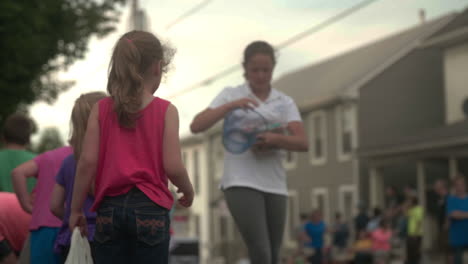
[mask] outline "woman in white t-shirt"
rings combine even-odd
[[[234,154],[226,152],[224,160],[224,170],[221,185],[229,209],[247,246],[251,263],[260,264],[278,263],[278,258],[285,224],[287,200],[287,189],[285,172],[281,162],[283,155],[281,150],[296,151],[308,151],[308,144],[302,121],[297,106],[291,98],[271,87],[271,80],[276,61],[273,47],[265,41],[255,41],[247,46],[244,52],[243,66],[246,83],[238,86],[225,88],[213,101],[210,106],[195,117],[191,125],[191,132],[198,133],[206,130],[222,119],[231,111],[238,108],[253,108],[264,116],[269,122],[284,124],[288,133],[265,132],[257,137],[257,143],[249,150],[241,154]]]

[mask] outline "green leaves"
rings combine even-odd
[[[49,128],[44,129],[41,134],[37,147],[33,150],[38,154],[51,150],[64,146],[64,143],[57,128],[53,127],[49,127]]]
[[[58,81],[55,77],[57,71],[65,69],[77,60],[83,58],[87,50],[89,40],[93,35],[102,37],[113,31],[120,15],[119,5],[124,4],[126,0],[1,0],[0,5],[0,122],[8,115],[16,111],[20,104],[30,104],[35,101],[42,100],[52,104],[60,93],[71,87],[74,83]]]

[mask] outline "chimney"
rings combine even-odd
[[[419,15],[420,23],[423,24],[426,22],[426,13],[424,9],[419,9]]]

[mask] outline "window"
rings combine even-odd
[[[200,230],[200,216],[196,214],[197,215],[193,215],[194,225],[194,233],[196,238],[200,238],[201,233]]]
[[[327,138],[326,136],[327,130],[326,113],[323,111],[318,111],[310,114],[308,119],[309,127],[309,133],[310,137],[309,141],[311,146],[310,151],[310,160],[313,165],[321,165],[326,162],[327,150]]]
[[[234,238],[234,224],[231,216],[221,215],[219,218],[219,226],[220,230],[219,231],[220,236],[219,241],[221,242],[232,241]]]
[[[205,171],[203,167],[204,163],[204,150],[203,145],[195,145],[197,146],[186,147],[182,152],[182,158],[188,174],[193,185],[194,190],[195,194],[199,194],[202,189],[203,174]]]
[[[463,41],[463,44],[451,46],[444,51],[444,60],[443,64],[444,70],[445,94],[444,93],[445,105],[446,124],[451,124],[468,119],[463,109],[465,103],[468,99],[468,90],[467,88],[468,76],[464,70],[468,65],[468,43]]]
[[[336,120],[337,142],[337,146],[338,160],[343,161],[349,160],[351,156],[352,151],[355,146],[355,135],[356,137],[355,128],[355,115],[354,106],[351,104],[344,104],[336,107]]]
[[[213,156],[212,154],[213,159],[213,163],[215,175],[214,175],[217,180],[221,179],[223,174],[224,166],[224,150],[222,142],[221,136],[216,136],[213,140]]]
[[[328,189],[326,188],[316,188],[312,190],[312,204],[314,208],[312,209],[317,209],[321,211],[323,216],[323,218],[326,223],[330,223],[330,206]]]
[[[339,211],[340,211],[342,215],[342,219],[346,221],[350,221],[352,220],[355,213],[357,203],[356,198],[356,189],[354,185],[344,185],[339,187],[338,191]]]
[[[300,223],[299,214],[299,201],[298,194],[295,190],[290,190],[288,196],[289,194],[288,201],[287,210],[286,227],[285,232],[286,242],[287,246],[294,246],[296,242],[297,229]]]
[[[193,170],[194,183],[193,181],[194,189],[195,193],[198,194],[199,192],[200,186],[200,164],[199,153],[198,149],[195,149],[193,153],[193,157],[194,167],[193,166],[194,172]]]
[[[283,162],[283,166],[288,170],[296,168],[297,164],[298,157],[298,153],[296,152],[288,151],[284,151],[285,155],[284,156]]]
[[[217,230],[214,232],[216,235],[215,239],[216,243],[222,242],[221,243],[234,240],[234,221],[233,221],[231,216],[218,211],[216,214],[217,224]]]
[[[288,204],[290,220],[289,231],[291,235],[292,238],[294,239],[296,235],[296,230],[299,224],[299,213],[298,196],[296,192],[290,192],[290,195],[288,200]]]
[[[227,217],[221,216],[219,220],[220,220],[220,239],[227,238],[229,233],[228,225],[228,221]]]

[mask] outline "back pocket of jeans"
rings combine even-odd
[[[150,246],[155,246],[163,241],[168,238],[169,232],[169,225],[167,213],[159,211],[160,212],[154,212],[138,210],[135,210],[136,219],[137,235],[138,241],[142,242]]]
[[[113,209],[115,208],[104,208],[106,209],[98,210],[97,214],[96,223],[96,228],[94,238],[95,241],[99,243],[103,243],[109,241],[111,238],[113,231]]]

